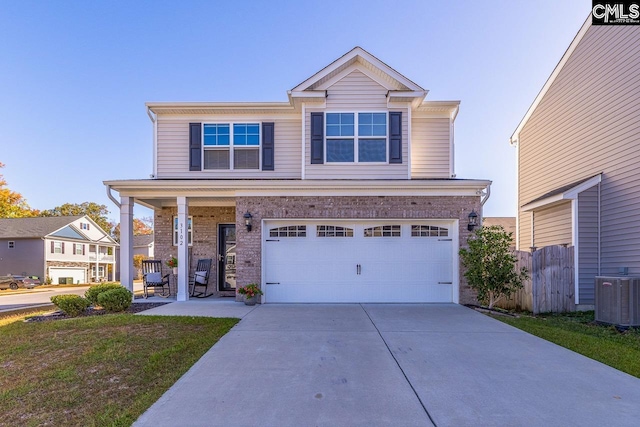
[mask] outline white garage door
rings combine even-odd
[[[263,302],[457,302],[457,286],[454,279],[454,255],[457,251],[457,236],[453,222],[449,221],[295,221],[266,221],[263,230],[263,287],[265,291]]]
[[[60,284],[59,278],[73,278],[73,283],[86,283],[86,270],[83,268],[68,268],[51,267],[49,270],[49,275],[51,279],[53,284]]]

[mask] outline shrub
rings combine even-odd
[[[109,312],[120,312],[126,310],[131,305],[133,296],[131,292],[123,287],[118,287],[120,288],[107,290],[98,294],[98,305],[102,307]]]
[[[125,289],[121,285],[114,283],[106,283],[92,286],[85,292],[85,297],[90,303],[94,305],[98,305],[98,297],[100,293],[111,290],[120,288]]]
[[[72,317],[76,317],[86,310],[91,304],[88,300],[78,295],[70,294],[63,295],[57,295],[51,297],[51,301],[57,308],[61,310],[66,314]]]

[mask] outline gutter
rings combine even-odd
[[[489,198],[491,193],[491,184],[488,184],[487,187],[487,191],[484,196],[485,196],[481,201],[481,207],[483,207],[486,202]]]

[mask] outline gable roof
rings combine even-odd
[[[82,215],[78,216],[67,216],[45,217],[17,218],[4,218],[0,219],[0,238],[41,238],[53,233],[67,226],[74,221],[85,216]]]
[[[357,46],[292,89],[291,92],[311,90],[315,90],[347,69],[352,65],[357,64],[375,74],[381,79],[387,82],[385,86],[389,89],[405,91],[426,91],[421,87],[392,68],[362,48]]]
[[[513,147],[517,144],[520,133],[535,110],[546,94],[549,89],[553,84],[574,51],[584,37],[591,26],[591,12],[588,17],[558,63],[550,76],[538,94],[513,133],[510,139],[510,143]]]
[[[154,242],[154,234],[150,234],[146,235],[134,235],[133,238],[133,245],[134,247],[147,246]]]

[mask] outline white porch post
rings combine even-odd
[[[178,255],[177,297],[177,301],[188,301],[188,274],[189,270],[188,259],[188,232],[187,228],[188,224],[188,203],[186,197],[177,197],[178,215],[178,247],[177,245]]]
[[[120,216],[120,280],[122,285],[127,289],[133,293],[133,279],[134,275],[133,260],[133,208],[134,202],[132,197],[121,197]],[[99,245],[96,243],[96,257],[98,257]],[[98,271],[96,262],[96,277]]]

